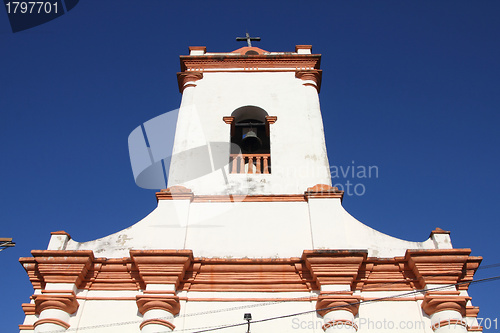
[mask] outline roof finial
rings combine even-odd
[[[248,47],[252,47],[251,42],[252,41],[259,41],[262,39],[259,37],[250,37],[249,33],[247,31],[246,33],[246,37],[238,37],[237,36],[236,41],[247,41],[248,45]]]

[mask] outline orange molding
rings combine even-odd
[[[469,256],[465,265],[465,273],[461,278],[461,282],[463,282],[467,281],[471,282],[473,281],[473,277],[480,264],[482,260],[482,257],[476,256]],[[470,284],[471,283],[464,283],[457,286],[458,290],[467,290]]]
[[[483,326],[468,326],[467,329],[468,332],[483,332]]]
[[[36,313],[35,309],[36,305],[32,303],[23,303],[22,306],[23,312],[24,310],[25,315],[34,315]]]
[[[79,306],[75,293],[71,291],[71,294],[59,294],[63,291],[42,291],[42,294],[36,294],[32,296],[34,300],[35,304],[35,314],[39,314],[43,311],[47,309],[57,309],[72,314],[76,312]]]
[[[479,312],[479,307],[477,306],[466,306],[466,312],[465,316],[468,317],[477,317]]]
[[[300,49],[312,50],[312,45],[296,45],[295,48],[295,52],[298,52],[299,48]]]
[[[55,324],[61,326],[66,329],[67,329],[71,326],[70,325],[62,320],[54,318],[45,318],[47,319],[42,319],[38,320],[33,324],[33,328],[35,328],[40,325],[45,324]]]
[[[245,297],[223,298],[199,298],[183,297],[179,297],[179,301],[200,302],[300,302],[304,301],[305,302],[309,302],[316,301],[318,297],[308,297],[286,298],[251,298]]]
[[[322,326],[322,329],[325,331],[330,328],[336,326],[350,326],[354,328],[357,332],[358,328],[357,325],[353,322],[352,321],[339,319],[339,320],[330,321]]]
[[[154,309],[159,309],[167,311],[176,316],[179,313],[180,309],[179,297],[172,295],[137,295],[136,300],[138,307],[140,313],[144,315],[148,311]]]
[[[316,69],[312,70],[297,70],[295,73],[295,77],[302,80],[313,81],[314,83],[315,84],[307,83],[302,84],[304,85],[308,85],[312,86],[316,89],[318,93],[320,92],[322,75],[322,70]]]
[[[191,250],[131,250],[130,255],[138,270],[139,275],[146,284],[174,284],[176,288],[183,279],[186,271],[193,260],[193,255]]]
[[[464,317],[466,313],[466,305],[467,301],[471,299],[471,297],[463,296],[459,296],[460,291],[437,291],[435,292],[427,292],[424,297],[422,308],[427,315],[431,315],[438,312],[446,310],[450,310],[459,312]]]
[[[468,282],[461,285],[465,290],[482,258],[467,256],[468,249],[454,249],[452,250],[410,250],[405,257],[385,258],[366,257],[366,251],[346,250],[330,250],[304,251],[302,258],[255,259],[194,258],[190,250],[130,251],[130,258],[94,258],[88,267],[85,258],[91,258],[89,251],[58,251],[34,252],[38,257],[20,259],[35,289],[43,290],[46,281],[81,281],[77,287],[84,290],[145,290],[148,283],[174,284],[178,290],[205,291],[306,291],[319,290],[321,285],[332,284],[349,284],[352,290],[371,291],[397,291],[421,289],[428,283],[443,283]],[[305,195],[297,196],[252,196],[240,199],[247,201],[305,201]],[[227,197],[201,196],[193,200],[206,201],[220,200],[230,201]],[[43,298],[55,294],[44,290]],[[54,255],[50,265],[46,263],[50,255]],[[63,263],[69,263],[66,271]],[[26,311],[30,311],[30,305],[26,305]]]
[[[184,89],[189,86],[196,86],[195,82],[203,78],[203,73],[199,72],[179,72],[181,73],[177,73],[177,77],[179,90],[180,93],[183,93]]]
[[[354,316],[357,315],[359,308],[360,296],[353,296],[353,292],[339,293],[330,293],[332,294],[322,292],[318,297],[318,300],[316,305],[317,313],[323,317],[328,313],[332,311],[341,310],[345,310],[351,312]]]
[[[269,53],[269,52],[260,48],[254,46],[250,47],[248,46],[244,46],[246,47],[242,47],[236,50],[231,52],[232,53],[238,53],[242,55],[251,56],[255,56],[255,54],[253,55],[246,55],[246,52],[250,51],[254,51],[258,53],[259,54]]]
[[[305,250],[303,254],[302,258],[318,285],[339,284],[348,284],[352,287],[363,262],[367,257],[367,250]]]
[[[265,117],[266,123],[265,121],[266,135],[269,136],[270,136],[270,125],[275,123],[277,120],[277,116],[267,116]]]
[[[318,184],[316,185],[308,188],[304,193],[306,199],[313,198],[338,198],[343,199],[344,191],[340,191],[337,187],[333,187],[325,184]]]
[[[133,260],[129,258],[96,258],[84,281],[79,289],[98,290],[131,290],[135,291],[147,288],[138,273],[137,268],[134,264]]]
[[[448,234],[452,233],[450,231],[446,231],[438,227],[435,227],[437,228],[432,231],[431,232],[430,236],[434,235],[435,234]]]
[[[34,330],[34,325],[30,325],[22,324],[17,326],[19,327],[19,330]]]
[[[418,287],[422,288],[427,284],[452,284],[456,283],[463,278],[467,262],[471,259],[479,265],[482,258],[474,257],[469,257],[471,249],[434,249],[432,250],[407,250],[405,257],[409,267],[413,272],[419,283]],[[472,265],[470,269],[474,270]]]
[[[78,287],[90,269],[94,256],[92,251],[73,251],[51,250],[32,250],[33,258],[20,258],[19,260],[27,272],[35,289],[40,289],[44,287],[46,283],[73,283]]]
[[[302,202],[306,201],[304,195],[246,195],[248,196],[242,195],[198,195],[194,197],[193,202],[197,203],[202,202]]]
[[[71,238],[71,237],[67,232],[63,231],[54,231],[56,232],[51,232],[51,235],[64,235],[68,237],[70,240]]]
[[[244,69],[249,70],[276,69],[286,71],[293,69],[297,70],[301,69],[306,70],[319,69],[321,56],[317,54],[273,54],[245,55],[240,55],[235,53],[244,49],[236,50],[234,54],[216,54],[210,55],[180,56],[181,66],[181,72],[188,72],[192,71],[201,72],[205,70],[216,71],[224,71],[230,69]],[[257,48],[252,47],[252,51]]]
[[[177,185],[178,186],[173,186],[156,193],[157,201],[162,200],[193,200],[194,196],[193,192],[189,189],[183,186]]]
[[[165,320],[161,319],[150,319],[143,321],[140,325],[140,329],[142,330],[144,326],[151,324],[156,324],[161,325],[167,327],[171,330],[173,331],[175,329],[175,325]]]
[[[202,52],[206,53],[206,48],[207,50],[206,46],[189,46],[189,51],[204,51]]]
[[[444,320],[437,323],[435,324],[431,327],[434,332],[436,329],[444,327],[450,325],[461,325],[459,326],[467,327],[467,325],[465,321],[461,320]]]
[[[230,133],[231,137],[234,136],[235,132],[235,117],[231,116],[225,116],[224,115],[223,120],[225,123],[230,125]]]

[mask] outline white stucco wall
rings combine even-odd
[[[305,249],[361,249],[368,250],[368,256],[385,257],[404,256],[407,249],[421,249],[452,248],[449,235],[435,235],[422,242],[401,240],[377,231],[360,222],[346,212],[338,198],[319,199],[311,197],[308,202],[191,202],[187,200],[160,200],[157,208],[141,221],[128,228],[106,237],[87,242],[67,241],[60,240],[61,235],[52,235],[57,241],[51,241],[48,249],[61,250],[93,250],[96,257],[120,258],[129,256],[129,249],[191,249],[196,257],[249,258],[279,258],[300,257]]]
[[[321,115],[317,90],[311,86],[303,86],[304,81],[295,77],[294,72],[257,72],[227,72],[215,73],[205,72],[202,79],[196,82],[196,87],[188,87],[184,90],[178,120],[168,186],[183,185],[191,189],[197,194],[227,194],[229,188],[232,193],[244,192],[250,194],[285,194],[302,193],[306,188],[319,183],[331,184]],[[272,170],[272,175],[250,175],[242,177],[231,177],[227,184],[220,170],[201,178],[190,180],[191,165],[200,163],[197,156],[175,155],[188,150],[204,145],[208,142],[230,142],[230,126],[221,119],[225,116],[231,116],[232,112],[243,106],[254,106],[264,109],[269,115],[278,117],[277,122],[271,126],[270,134]],[[226,166],[225,173],[229,173]],[[227,154],[229,161],[229,148]]]

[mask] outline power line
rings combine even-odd
[[[394,298],[397,298],[411,295],[417,293],[446,289],[450,287],[468,283],[474,283],[489,282],[497,280],[500,280],[500,276],[491,277],[472,281],[462,282],[443,286],[424,289],[418,290],[397,295],[382,297],[372,300],[355,302],[348,305],[342,305],[313,310],[304,311],[291,314],[274,317],[267,318],[259,320],[252,321],[252,323],[259,323],[264,322],[296,316],[313,313],[319,311],[323,311],[330,310],[356,304],[363,304],[376,302]],[[239,323],[230,325],[222,326],[215,328],[200,330],[192,332],[197,333],[208,332],[246,325],[248,323]]]
[[[361,301],[352,303],[349,305],[361,304],[359,305],[382,301],[416,294],[420,294],[429,291],[436,291],[464,284],[478,283],[491,282],[496,280],[500,280],[500,275],[471,281],[466,281],[430,288],[415,290],[395,295],[387,296],[365,301]],[[337,308],[341,308],[348,305],[337,306],[305,311],[279,316],[266,318],[258,320],[252,321],[252,323],[259,323],[281,319],[313,313],[320,311],[332,310]],[[246,322],[219,326],[213,326],[175,330],[178,332],[192,331],[194,333],[210,332],[230,328],[247,325]],[[79,330],[85,330],[133,324],[138,324],[143,321],[128,321],[130,322],[125,322],[105,324],[90,326],[64,330],[59,330],[48,332],[46,333],[52,333],[67,332]],[[208,311],[204,314],[227,311],[227,309],[220,309],[222,310]],[[203,313],[196,313],[199,315]],[[163,332],[155,332],[159,333]]]
[[[486,278],[470,281],[464,281],[453,284],[424,289],[414,290],[404,293],[396,295],[382,297],[371,300],[352,303],[350,304],[356,304],[369,303],[416,294],[428,291],[445,289],[454,286],[476,283],[488,282],[500,279],[500,276],[495,276],[493,277]],[[311,296],[305,296],[303,297],[289,298],[286,300],[280,300],[248,305],[244,305],[235,307],[220,309],[206,311],[189,314],[179,315],[175,318],[192,317],[202,315],[246,309],[270,305],[288,302],[291,300],[299,300],[309,298]],[[53,333],[77,331],[117,326],[121,326],[142,323],[142,320],[134,320],[136,321],[121,322],[89,326],[76,328],[72,328],[47,332],[48,333]],[[195,328],[176,330],[177,332],[181,332],[191,330],[199,330],[192,333],[198,333],[207,332],[240,326],[247,325],[246,321],[244,323],[238,323],[222,326],[211,326]],[[305,311],[282,316],[267,318],[251,322],[253,323],[257,323],[306,314],[313,313],[317,311],[334,309],[342,306],[341,306]],[[477,269],[486,269],[500,267],[500,263],[496,263],[480,267]],[[394,284],[396,283],[407,282],[407,280],[401,280],[378,285],[380,286]],[[340,293],[352,290],[343,290],[336,292]],[[430,276],[439,276],[442,274],[435,274]]]

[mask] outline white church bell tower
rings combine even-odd
[[[312,54],[310,45],[297,45],[294,52],[269,52],[251,45],[251,39],[247,34],[248,45],[232,52],[210,53],[203,47],[190,47],[189,55],[181,56],[181,70],[177,75],[182,101],[172,126],[171,143],[150,135],[148,146],[140,128],[133,131],[129,140],[136,151],[152,161],[151,174],[141,171],[149,165],[132,160],[133,173],[138,183],[151,185],[155,174],[168,174],[166,188],[156,193],[157,208],[140,221],[116,233],[88,242],[75,241],[64,231],[53,232],[47,250],[33,250],[30,257],[20,259],[35,290],[29,302],[21,305],[27,317],[19,328],[21,333],[71,332],[77,331],[139,333],[219,331],[241,333],[250,325],[252,332],[375,332],[400,332],[431,333],[483,331],[476,319],[480,308],[472,305],[468,289],[482,258],[470,255],[471,249],[453,249],[449,232],[436,228],[425,241],[406,241],[377,231],[355,219],[342,206],[343,192],[332,186],[318,95],[321,87],[320,54]],[[152,145],[159,143],[172,157],[165,160]],[[145,132],[152,126],[144,124]]]
[[[191,47],[189,56],[181,56],[182,72],[178,73],[179,87],[183,95],[177,125],[168,186],[182,185],[201,195],[241,194],[258,195],[287,194],[300,194],[312,184],[331,184],[318,95],[321,83],[320,56],[311,54],[311,46],[299,45],[294,53],[268,52],[256,47],[244,47],[230,53],[207,53],[205,47]],[[205,150],[198,148],[208,144],[217,171],[197,178],[206,167]],[[193,154],[182,154],[187,151]]]

